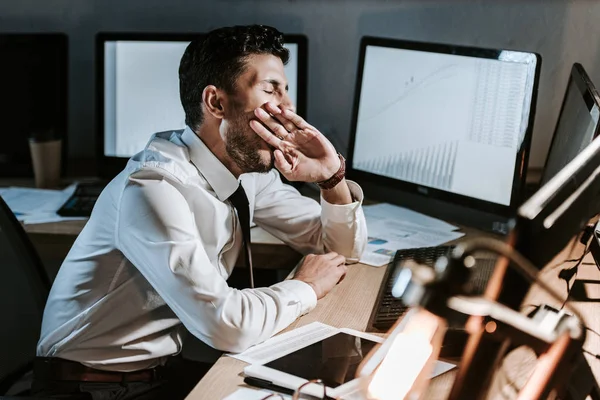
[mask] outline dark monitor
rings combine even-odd
[[[512,240],[515,248],[541,269],[559,253],[564,247],[600,209],[600,199],[596,200],[596,195],[600,185],[596,175],[600,166],[599,141],[595,139],[600,129],[600,98],[593,84],[582,66],[576,63],[572,68],[551,146],[542,177],[540,189],[519,208]],[[513,271],[508,270],[504,281],[506,288],[501,295],[500,301],[513,307],[518,307],[530,285]]]
[[[595,139],[518,208],[518,213],[507,242],[516,250],[532,262],[540,270],[566,247],[569,241],[583,229],[593,216],[600,212],[600,139]],[[486,393],[494,368],[508,346],[503,342],[485,335],[474,335],[469,339],[468,350],[463,353],[460,381],[469,383],[460,394],[476,398],[481,393]],[[497,301],[515,310],[521,310],[521,305],[532,284],[512,268],[504,268],[502,261],[496,264],[499,274],[493,274],[492,280],[501,279],[501,288]],[[499,282],[489,282],[494,286]]]
[[[99,172],[102,177],[110,179],[121,171],[129,158],[144,148],[152,134],[161,131],[183,129],[185,125],[185,116],[179,95],[179,82],[178,71],[180,60],[189,42],[203,34],[131,33],[99,33],[96,38],[97,92],[97,113]],[[290,52],[290,59],[284,70],[289,82],[289,93],[296,105],[299,114],[305,117],[307,92],[307,40],[305,36],[297,35],[285,35],[285,45]]]
[[[517,209],[518,213],[508,243],[540,269],[547,265],[582,229],[600,210],[600,139],[596,138]],[[461,368],[457,381],[464,383],[459,390],[453,390],[462,398],[485,398],[495,369],[499,364],[505,352],[514,347],[518,343],[510,343],[512,335],[508,335],[506,340],[498,340],[497,336],[476,334],[470,336],[469,341],[462,357]],[[513,268],[507,268],[502,257],[496,265],[496,270],[488,287],[494,288],[501,282],[501,288],[497,301],[515,310],[535,313],[543,304],[533,304],[533,310],[521,306],[532,284]],[[589,370],[586,364],[579,364],[572,359],[570,366],[576,368],[581,377],[578,389],[585,387]],[[566,396],[570,398],[585,398],[588,392],[581,390],[577,391],[584,396]]]
[[[521,202],[532,132],[541,60],[536,53],[507,50],[500,50],[364,37],[361,42],[349,154],[348,175],[359,182],[370,197],[408,207],[448,220],[496,232],[508,233],[507,221]]]
[[[67,119],[68,57],[68,37],[61,33],[39,33],[33,34],[9,33],[0,33],[0,91],[4,99],[0,108],[0,119],[1,123],[0,134],[0,176],[32,177],[33,171],[28,141],[30,136],[60,137],[63,141],[63,160],[66,160]]]
[[[569,162],[598,135],[600,127],[599,121],[600,117],[600,95],[581,64],[575,63],[572,68],[555,131],[542,175],[541,186],[546,183]]]
[[[568,243],[576,235],[584,228],[591,218],[600,212],[600,140],[595,139],[547,182],[541,188],[519,207],[512,239],[513,247],[540,269],[549,263]],[[499,301],[517,310],[531,284],[510,268],[506,273]]]

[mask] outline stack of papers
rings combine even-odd
[[[56,213],[60,208],[74,192],[76,188],[76,183],[63,190],[54,190],[16,187],[0,188],[0,195],[18,219],[25,224],[31,224],[53,222],[68,220],[87,219],[84,217],[62,217]]]
[[[397,250],[422,247],[438,246],[465,235],[461,232],[457,232],[458,227],[445,222],[405,208],[385,203],[363,206],[368,230],[368,243],[360,262],[368,265],[377,266],[388,265]]]

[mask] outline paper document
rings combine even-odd
[[[425,215],[403,207],[397,206],[387,203],[381,203],[379,204],[363,206],[364,213],[372,222],[390,220],[402,221],[414,225],[421,226],[443,231],[449,231],[456,230],[459,228],[442,220]]]
[[[263,390],[254,389],[246,388],[240,388],[233,393],[223,399],[226,400],[260,400],[274,392]],[[283,394],[280,395],[285,399],[290,399],[293,397]]]
[[[59,222],[73,220],[83,220],[88,218],[86,217],[64,217],[55,213],[36,213],[34,214],[15,214],[18,220],[25,224],[38,224],[55,222]]]
[[[1,188],[0,195],[17,218],[17,219],[26,224],[43,223],[77,219],[86,219],[81,217],[62,217],[56,213],[60,208],[74,192],[76,188],[76,183],[62,190],[55,190],[17,187]]]
[[[457,227],[440,220],[403,208],[384,203],[370,206],[363,207],[367,223],[368,235],[369,235],[367,245],[360,262],[374,266],[382,266],[388,264],[397,250],[403,249],[443,245],[447,242],[461,237],[465,234],[457,231]]]
[[[251,347],[242,353],[228,355],[251,364],[264,364],[333,335],[340,329],[318,322],[314,322],[304,326],[273,337],[262,343]]]
[[[62,190],[54,190],[14,187],[3,190],[2,197],[12,211],[25,214],[26,213],[56,212],[71,194],[66,195]]]

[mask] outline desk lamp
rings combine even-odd
[[[407,261],[394,284],[393,292],[412,308],[407,315],[391,329],[387,340],[372,351],[359,367],[358,375],[361,379],[363,392],[366,398],[379,400],[398,399],[419,399],[423,397],[434,362],[438,356],[446,326],[464,321],[466,316],[474,316],[481,319],[483,330],[475,330],[467,324],[466,328],[470,335],[487,335],[488,339],[502,341],[509,338],[512,344],[530,346],[540,355],[531,377],[520,391],[518,399],[526,400],[545,399],[551,393],[556,393],[560,398],[579,399],[591,394],[593,399],[600,399],[598,387],[582,354],[582,346],[585,339],[585,330],[576,312],[571,315],[563,311],[555,312],[545,306],[532,316],[527,316],[489,299],[471,295],[471,289],[468,285],[469,276],[476,262],[473,253],[483,250],[494,251],[511,260],[521,273],[560,301],[560,296],[543,282],[536,279],[537,270],[523,257],[508,245],[495,239],[482,238],[460,243],[449,256],[438,259],[433,267]],[[568,384],[576,373],[579,379],[582,373],[587,373],[588,386],[577,388],[578,394],[571,393]],[[468,399],[468,382],[455,382],[451,397],[457,399]]]

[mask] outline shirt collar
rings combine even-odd
[[[217,196],[221,201],[225,201],[237,190],[239,183],[235,177],[217,158],[208,148],[200,138],[187,126],[182,134],[181,138],[184,143],[188,147],[191,161],[204,177],[215,192]]]

